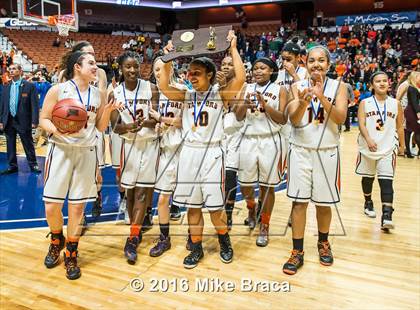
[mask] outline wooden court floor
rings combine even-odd
[[[147,255],[158,233],[158,224],[145,235],[139,249],[139,256],[136,266],[128,265],[123,256],[123,247],[129,227],[116,222],[94,225],[80,241],[80,265],[82,269],[82,277],[74,282],[66,279],[63,264],[51,270],[45,269],[43,262],[48,246],[47,229],[4,231],[0,232],[0,309],[7,309],[130,309],[137,307],[160,309],[176,308],[181,309],[248,309],[257,307],[261,309],[420,309],[420,207],[420,159],[398,158],[395,183],[394,218],[396,229],[388,235],[380,231],[380,215],[375,219],[369,219],[363,213],[363,198],[360,186],[360,178],[353,174],[357,151],[356,142],[356,127],[351,132],[343,134],[341,151],[342,163],[342,202],[334,211],[330,239],[335,259],[334,266],[326,267],[319,265],[316,247],[316,225],[314,208],[309,208],[305,244],[305,265],[295,276],[288,276],[282,273],[282,266],[289,256],[291,245],[291,232],[286,225],[291,206],[283,191],[276,194],[276,204],[272,219],[270,244],[265,248],[258,248],[255,244],[256,235],[241,224],[247,212],[243,202],[238,203],[234,218],[236,225],[230,234],[235,253],[234,261],[228,266],[219,261],[217,240],[207,215],[204,244],[205,256],[197,268],[190,270],[183,269],[182,260],[187,253],[185,246],[186,222],[172,222],[172,249],[159,258],[153,258]],[[259,291],[241,291],[240,283],[245,279],[256,281],[278,281],[286,288],[285,280],[289,282],[290,292],[261,292],[268,287],[259,286]],[[232,281],[236,286],[233,292],[196,292],[196,281],[217,278],[222,281]],[[144,280],[144,289],[140,292],[132,291],[129,283],[136,278]],[[378,185],[375,181],[373,197],[377,211],[381,210]],[[160,292],[151,292],[155,279],[162,285]],[[169,282],[168,292],[164,284],[165,279]],[[177,292],[173,292],[177,280]]]

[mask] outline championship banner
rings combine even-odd
[[[343,26],[346,22],[348,25],[361,24],[378,24],[395,23],[412,22],[416,22],[417,18],[417,11],[410,11],[406,12],[401,12],[369,14],[338,16],[336,18],[336,26]]]
[[[192,29],[188,30],[178,30],[173,32],[172,39],[172,43],[175,49],[162,57],[162,61],[167,62],[180,57],[193,57],[218,53],[225,51],[230,47],[230,43],[226,39],[230,30],[232,30],[232,26],[225,26],[202,28],[196,30]]]

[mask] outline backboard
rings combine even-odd
[[[47,26],[54,27],[54,23],[58,20],[68,21],[70,23],[69,27],[71,31],[78,31],[78,22],[77,5],[76,0],[17,0],[18,6],[18,15],[19,19],[28,21]]]

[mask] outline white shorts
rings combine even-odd
[[[288,122],[286,124],[282,126],[280,133],[281,137],[281,147],[282,145],[281,151],[282,149],[281,157],[281,161],[279,165],[279,171],[281,178],[283,178],[286,172],[287,168],[287,157],[289,146],[289,141],[291,130],[291,126]]]
[[[173,203],[181,207],[184,206],[190,208],[201,208],[205,206],[212,211],[216,211],[224,208],[224,155],[221,146],[202,147],[190,146],[184,144],[180,153],[176,182],[173,198]]]
[[[375,177],[376,174],[379,179],[388,179],[393,180],[394,175],[395,171],[396,161],[396,153],[395,151],[379,159],[374,159],[370,158],[363,154],[359,152],[357,159],[356,166],[356,174],[367,177]]]
[[[117,169],[119,169],[121,165],[121,161],[122,143],[122,139],[119,134],[117,134],[111,131],[110,138],[110,152],[111,156],[112,168]]]
[[[282,148],[281,141],[281,137],[279,133],[275,133],[274,135],[258,136],[244,136],[240,144],[240,151],[239,166],[238,181],[241,186],[253,186],[259,183],[260,186],[273,187],[279,185],[280,181],[279,169],[281,161]]]
[[[102,132],[97,131],[97,143],[96,148],[97,160],[99,169],[104,169],[105,167],[105,134]]]
[[[124,139],[122,148],[123,148],[121,156],[122,160],[121,167],[121,179],[120,183],[122,187],[129,189],[136,187],[154,187],[156,180],[157,169],[158,165],[159,149],[158,140],[137,140],[131,141]]]
[[[226,135],[226,139],[223,142],[224,146],[225,156],[226,157],[225,162],[226,170],[229,170],[238,171],[239,167],[239,148],[241,141],[243,135],[238,131],[231,135]]]
[[[43,200],[47,202],[63,203],[68,195],[68,202],[75,204],[84,203],[96,200],[97,194],[96,174],[97,168],[97,162],[96,147],[77,147],[69,145],[64,145],[53,143],[49,143],[48,147],[47,156],[45,163],[44,178],[44,185]]]
[[[296,202],[307,202],[311,201],[317,205],[323,205],[330,206],[340,201],[340,156],[338,147],[318,150],[305,148],[290,144],[288,158],[288,171],[287,196]]]
[[[172,194],[174,190],[176,182],[176,177],[178,165],[179,160],[180,148],[161,148],[160,151],[158,170],[155,187],[155,192],[166,194]]]

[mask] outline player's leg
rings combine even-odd
[[[365,200],[364,207],[364,212],[368,217],[375,218],[376,214],[371,196],[372,196],[372,192],[374,179],[376,172],[376,160],[369,158],[363,154],[359,153],[357,158],[356,165],[356,174],[362,175],[362,182],[361,180],[362,189],[364,196]]]
[[[226,200],[225,207],[227,218],[227,224],[229,231],[232,227],[233,220],[232,217],[233,211],[236,198],[237,184],[237,172],[234,170],[226,170],[226,185],[225,192]]]
[[[227,220],[227,216],[225,210],[221,209],[223,210],[210,211],[210,217],[213,224],[216,230],[218,235],[218,239],[220,247],[220,258],[222,262],[227,263],[232,262],[233,258],[233,251],[228,231]]]
[[[134,189],[127,191],[127,206],[130,217],[130,235],[127,239],[124,249],[124,253],[126,257],[129,264],[135,264],[137,257],[137,248],[142,239],[141,232],[141,226],[143,222],[147,206],[147,188],[141,187],[135,187]]]
[[[304,235],[306,223],[306,214],[308,203],[293,202],[291,215],[292,221],[292,237],[293,249],[290,257],[287,262],[283,266],[283,272],[287,274],[292,275],[296,273],[299,268],[303,265],[304,261],[304,253],[303,249],[304,239]]]
[[[60,258],[61,252],[64,248],[65,244],[65,238],[63,232],[63,226],[64,222],[62,213],[62,209],[63,203],[45,202],[45,212],[47,221],[50,231],[51,240],[48,252],[44,260],[44,263],[47,268],[52,268],[58,265]]]
[[[67,236],[65,256],[66,274],[67,278],[73,280],[78,278],[82,275],[79,267],[77,263],[78,245],[81,234],[83,227],[81,224],[82,223],[85,205],[84,203],[76,204],[68,203],[68,213]]]
[[[171,248],[170,235],[169,237],[170,224],[169,222],[170,218],[169,207],[170,198],[170,194],[166,194],[160,193],[158,201],[158,216],[160,231],[160,236],[157,241],[157,244],[150,250],[149,254],[153,257],[157,257],[163,254],[163,253]]]
[[[269,239],[269,228],[270,220],[274,205],[275,199],[274,187],[270,187],[260,186],[260,194],[262,205],[262,211],[260,216],[261,220],[260,229],[259,235],[256,241],[257,246],[261,246],[263,247],[268,245]]]
[[[330,266],[333,262],[333,258],[330,245],[328,239],[331,221],[332,216],[331,207],[329,206],[316,205],[316,214],[318,226],[318,243],[317,243],[321,265]]]
[[[191,237],[191,251],[184,259],[183,264],[185,268],[190,269],[195,268],[204,255],[202,245],[203,223],[204,225],[201,207],[194,208],[190,207],[187,211],[188,223],[189,229],[189,233]]]
[[[381,199],[382,207],[381,226],[382,230],[387,231],[394,228],[394,224],[392,219],[392,215],[394,210],[393,205],[393,197],[394,193],[393,186],[393,178],[395,173],[396,159],[396,151],[378,160],[377,168],[378,182],[379,182]]]

